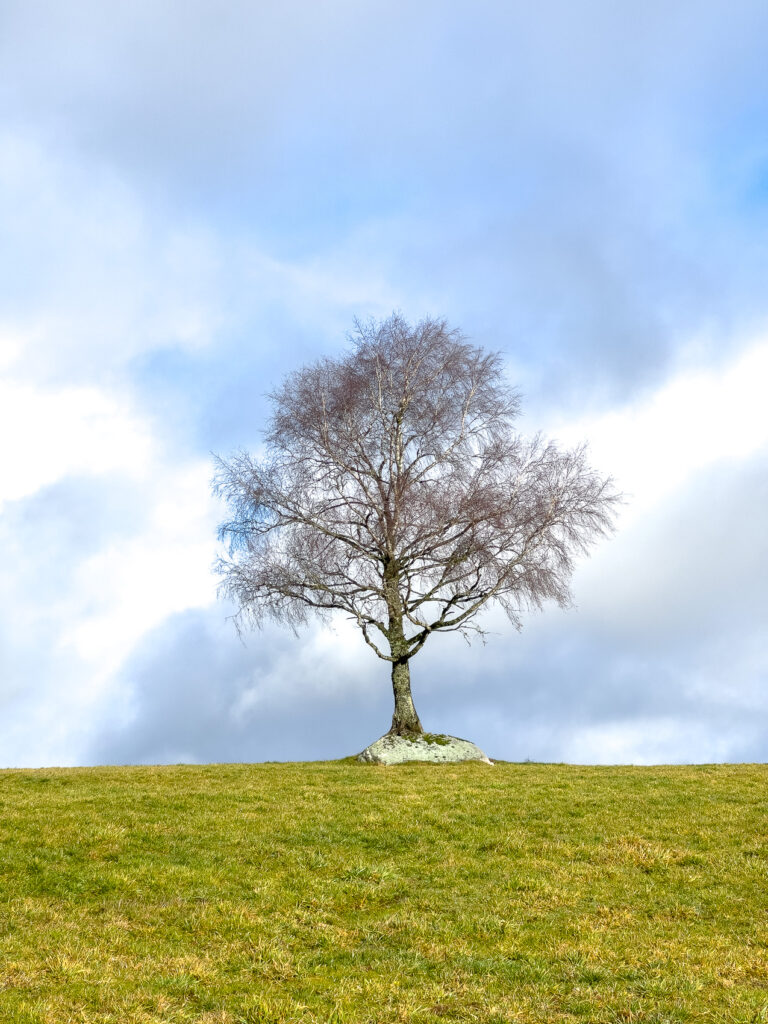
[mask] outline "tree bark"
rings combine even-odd
[[[415,734],[423,734],[424,731],[414,706],[410,686],[409,649],[403,625],[403,607],[399,587],[399,575],[396,559],[389,559],[384,568],[384,584],[388,608],[389,628],[387,633],[391,654],[394,659],[392,663],[392,680],[395,708],[389,735],[404,736]]]
[[[415,734],[423,734],[424,730],[417,714],[411,695],[409,662],[407,658],[402,658],[392,663],[392,678],[395,706],[392,724],[388,734],[404,736]]]

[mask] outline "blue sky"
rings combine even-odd
[[[272,626],[239,642],[211,572],[222,509],[210,495],[211,453],[259,445],[268,392],[285,373],[322,354],[340,354],[355,316],[444,316],[477,344],[503,352],[509,378],[524,394],[520,430],[590,444],[594,465],[613,475],[628,497],[615,537],[600,544],[574,574],[575,609],[531,614],[519,635],[492,609],[484,619],[492,634],[485,647],[439,637],[413,662],[414,699],[426,728],[472,738],[493,757],[597,763],[768,759],[768,544],[765,527],[768,498],[768,63],[768,9],[759,2],[510,4],[330,2],[67,4],[6,0],[0,20],[0,766],[321,759],[356,752],[385,731],[392,713],[388,674],[346,622],[311,628],[297,638]]]

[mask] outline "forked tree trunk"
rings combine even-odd
[[[392,678],[395,706],[392,724],[388,734],[404,736],[411,734],[420,734],[424,732],[413,702],[411,693],[409,664],[407,659],[400,659],[392,663]]]

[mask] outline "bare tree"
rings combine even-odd
[[[222,592],[238,604],[238,624],[260,625],[266,615],[297,628],[313,613],[343,612],[354,619],[375,655],[390,663],[395,705],[390,734],[410,735],[424,732],[411,696],[409,663],[434,632],[483,633],[475,618],[488,602],[497,601],[518,629],[522,610],[551,599],[567,607],[575,556],[610,529],[617,496],[609,478],[603,480],[587,466],[584,446],[565,452],[537,436],[526,441],[512,430],[520,399],[503,381],[501,357],[470,345],[443,320],[425,319],[413,327],[395,314],[384,322],[356,322],[352,350],[340,359],[325,359],[292,373],[270,397],[274,406],[262,459],[241,451],[228,460],[218,458],[213,490],[228,501],[231,517],[220,526],[219,537],[229,542],[229,558],[218,561]]]

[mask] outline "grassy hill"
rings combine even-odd
[[[768,767],[743,765],[651,768],[510,764],[414,765],[386,768],[346,762],[0,771],[0,1021],[49,1024],[97,1022],[199,1022],[203,1024],[271,1024],[277,1022],[555,1022],[768,1022]]]

